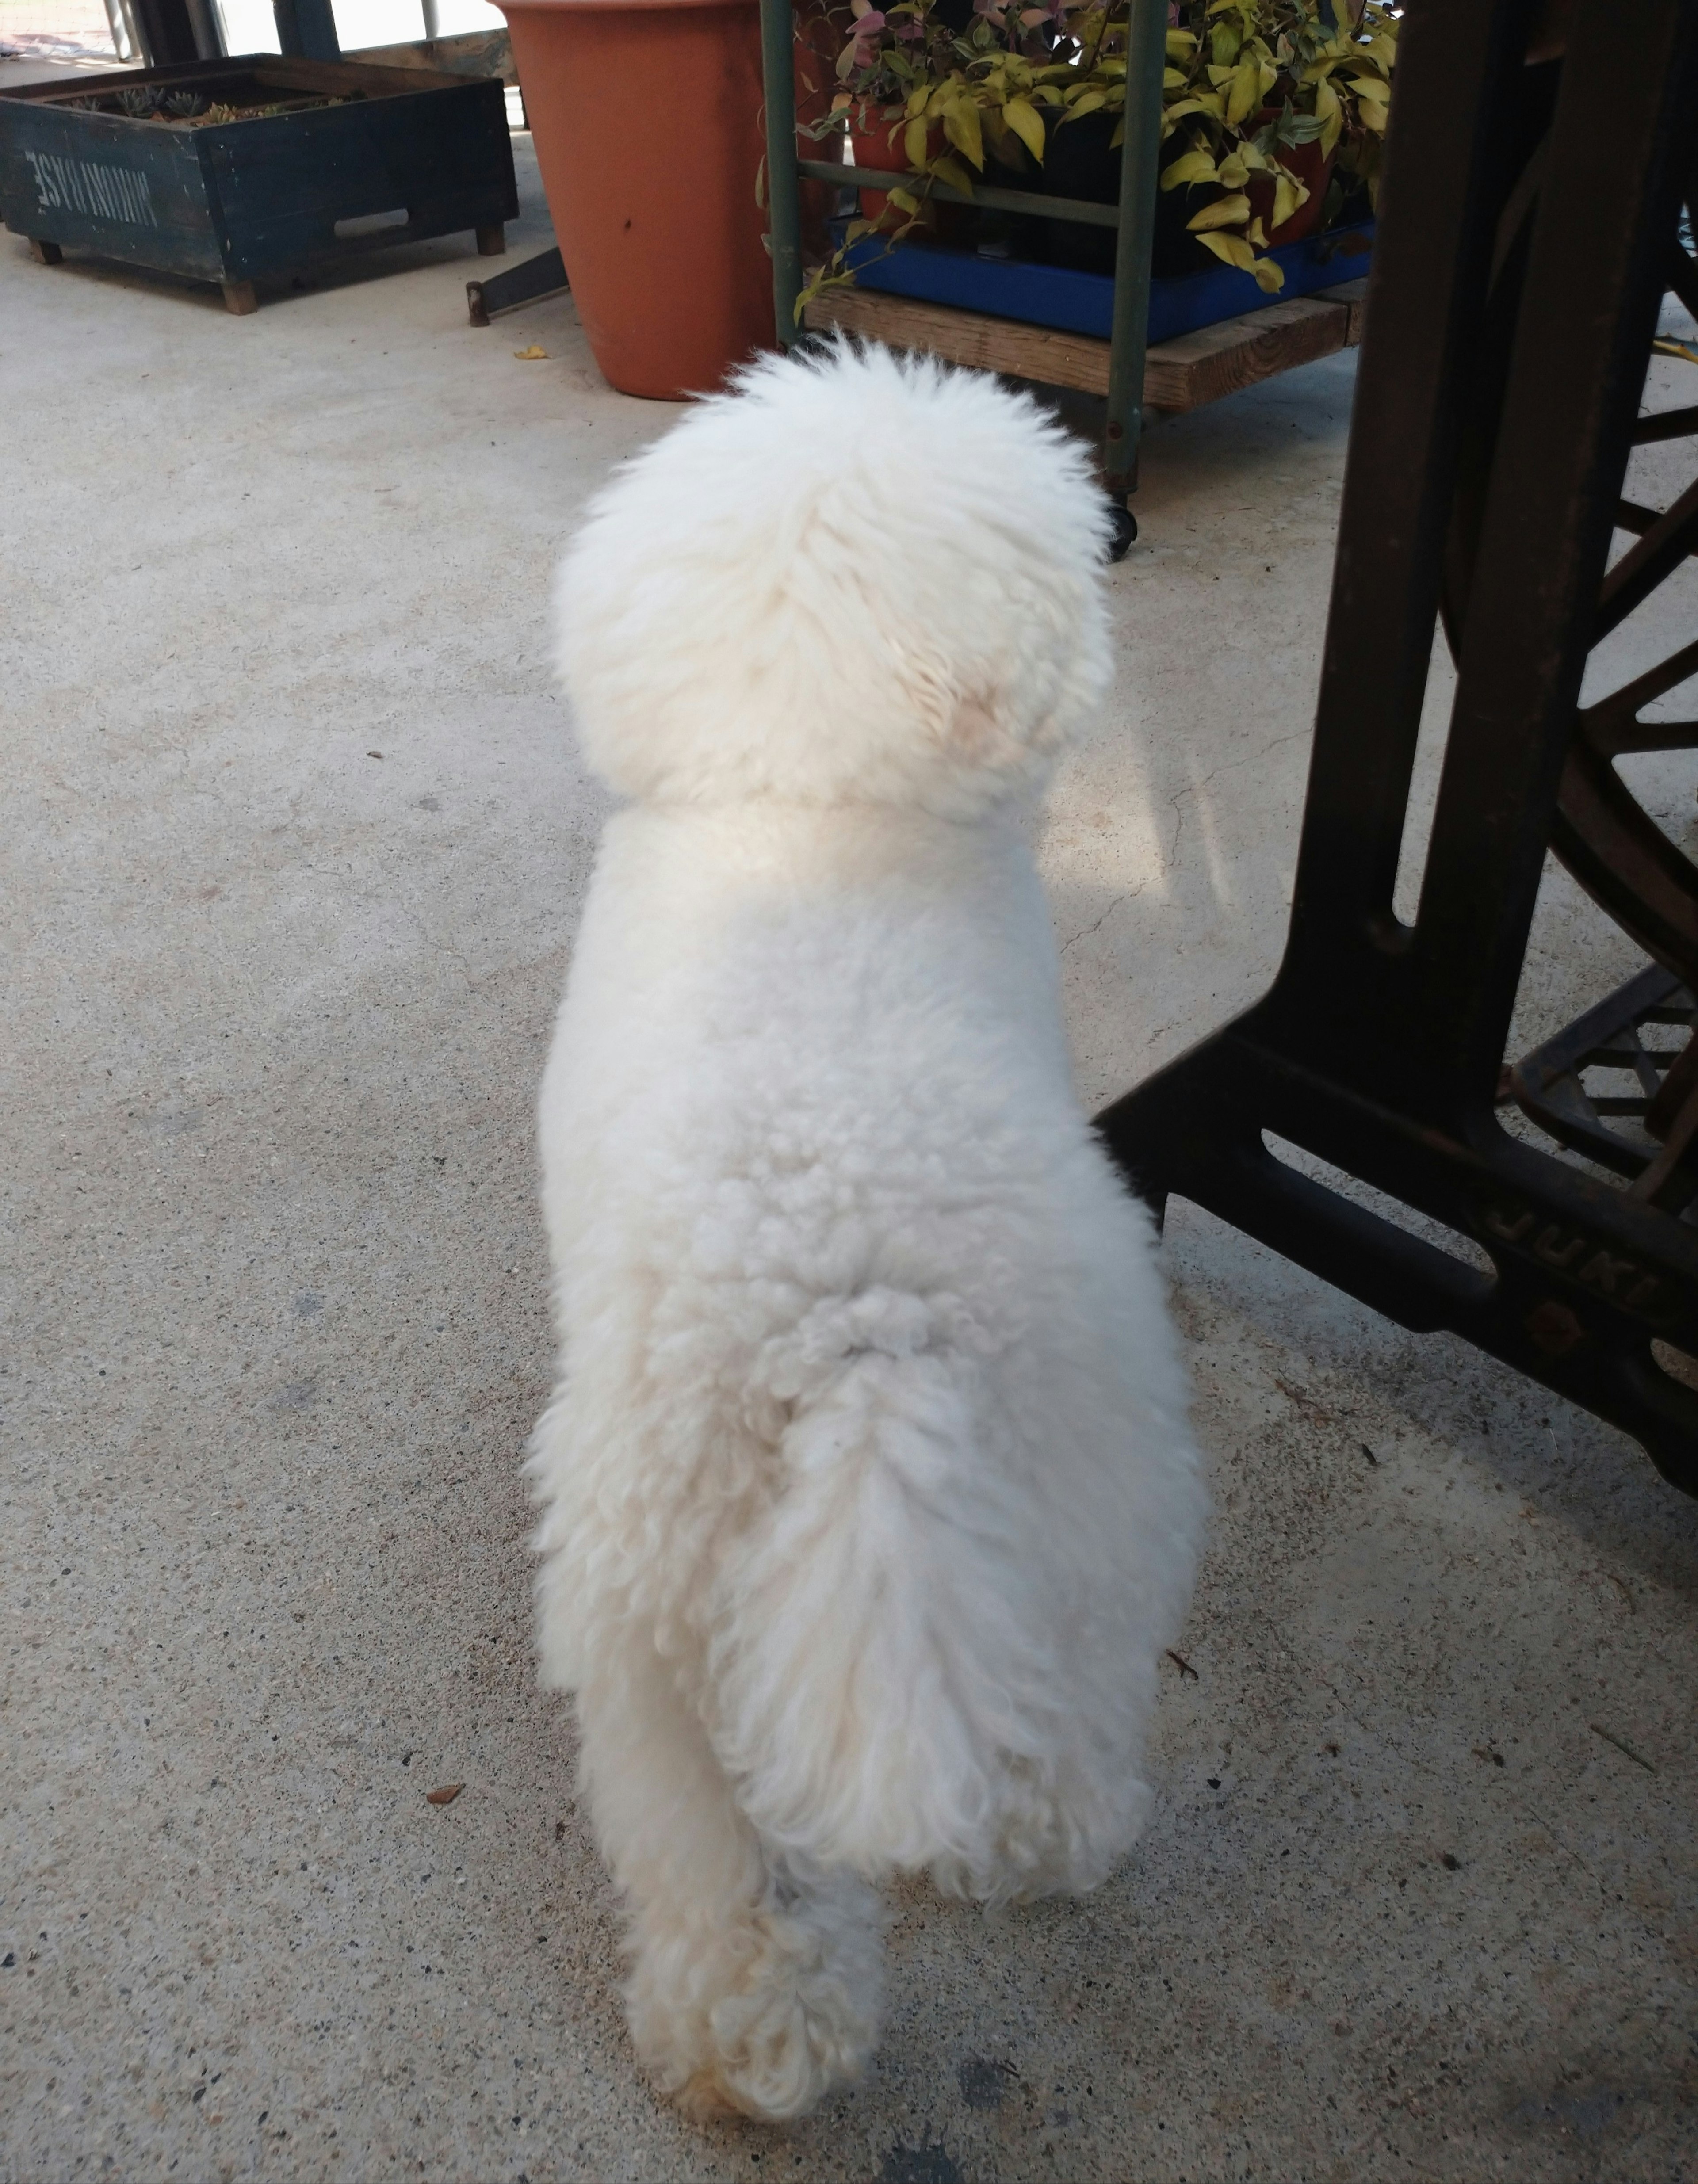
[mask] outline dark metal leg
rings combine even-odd
[[[59,243],[42,238],[30,238],[29,246],[32,256],[40,265],[49,265],[59,264],[63,259],[63,250]]]
[[[196,11],[187,0],[136,0],[133,18],[143,59],[150,67],[190,61],[204,57],[201,39],[197,34]],[[210,50],[218,51],[215,42]]]
[[[1642,7],[1629,54],[1614,0],[1576,0],[1559,75],[1527,63],[1529,11],[1515,0],[1427,0],[1406,19],[1353,426],[1290,933],[1279,977],[1265,1000],[1106,1111],[1098,1125],[1128,1176],[1156,1203],[1177,1192],[1416,1330],[1449,1329],[1634,1435],[1671,1482],[1698,1493],[1698,1392],[1680,1358],[1698,1357],[1698,1228],[1671,1211],[1694,1192],[1691,1069],[1645,1062],[1644,1127],[1662,1146],[1606,1175],[1564,1153],[1593,1122],[1561,1081],[1596,1044],[1613,1053],[1669,999],[1653,979],[1511,1072],[1506,1086],[1550,1131],[1550,1146],[1507,1132],[1498,1114],[1508,1028],[1546,850],[1567,850],[1558,797],[1579,735],[1606,749],[1627,722],[1578,705],[1589,654],[1649,568],[1630,554],[1605,573],[1698,105],[1698,0]],[[1401,923],[1392,905],[1428,663],[1442,592],[1457,655],[1458,685],[1416,922]],[[1284,1139],[1439,1226],[1422,1235],[1292,1167],[1269,1141]],[[1661,560],[1682,543],[1671,510]]]
[[[226,281],[221,284],[226,309],[231,315],[243,315],[254,314],[259,307],[254,284],[250,281]]]
[[[791,0],[760,0],[767,136],[766,177],[769,214],[768,244],[772,261],[776,341],[782,348],[791,348],[801,336],[795,311],[802,291],[801,200],[796,161],[794,70],[794,25]]]
[[[478,250],[481,255],[500,255],[505,253],[505,227],[501,223],[476,228],[475,236]]]
[[[473,326],[488,326],[493,316],[567,288],[569,285],[561,251],[556,247],[524,261],[514,268],[490,278],[466,282],[470,321]]]
[[[1138,445],[1141,438],[1155,197],[1160,138],[1167,11],[1161,0],[1131,0],[1127,53],[1127,77],[1103,459],[1104,484],[1121,518],[1111,556],[1120,560],[1137,537],[1137,522],[1125,505],[1126,496],[1136,488]]]
[[[271,0],[283,55],[321,59],[337,59],[342,57],[331,0]]]

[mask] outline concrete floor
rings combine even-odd
[[[866,2084],[796,2132],[694,2131],[655,2103],[632,2066],[615,1994],[613,1903],[573,1807],[569,1713],[534,1688],[519,1455],[550,1371],[531,1104],[602,808],[578,769],[545,655],[549,571],[587,493],[671,414],[607,391],[561,298],[472,332],[461,288],[478,261],[445,242],[228,318],[212,292],[73,263],[45,271],[0,235],[0,385],[11,426],[1,497],[10,1001],[0,1106],[8,1335],[1,1534],[7,1624],[0,1836],[0,2171],[8,2176],[706,2178],[1691,2177],[1698,2079],[1693,1723],[1698,1516],[1623,1438],[1449,1340],[1410,1338],[1198,1214],[1176,1207],[1167,1248],[1219,1501],[1213,1547],[1159,1718],[1158,1810],[1141,1851],[1096,1897],[990,1919],[912,1890],[897,1906],[889,2036]],[[1121,671],[1110,713],[1059,783],[1046,850],[1084,1092],[1099,1100],[1251,999],[1277,958],[1303,784],[1354,363],[1338,358],[1153,435],[1136,552],[1114,577]],[[1599,918],[1553,881],[1523,999],[1530,1033],[1564,1022],[1631,966]],[[1693,762],[1673,760],[1654,783],[1678,831],[1692,814]],[[529,164],[516,250],[546,238]]]

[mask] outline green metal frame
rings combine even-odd
[[[1120,503],[1136,488],[1143,413],[1143,386],[1167,22],[1166,0],[1130,0],[1127,90],[1119,203],[1113,206],[994,187],[975,187],[971,197],[936,182],[930,192],[939,199],[1115,228],[1118,231],[1103,464],[1105,488]],[[761,0],[767,139],[767,174],[776,337],[786,348],[802,338],[796,311],[802,287],[800,181],[804,179],[891,188],[912,184],[913,176],[796,158],[792,0]]]

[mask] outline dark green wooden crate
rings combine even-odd
[[[221,282],[232,309],[252,309],[252,282],[400,242],[474,230],[484,250],[501,248],[500,225],[517,214],[515,179],[502,84],[403,69],[261,55],[57,80],[0,96],[0,219],[52,259],[70,245],[126,262]],[[354,95],[348,103],[187,128],[79,108],[73,101],[152,84],[197,92],[221,103],[271,103],[293,97]]]

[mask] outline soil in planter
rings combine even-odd
[[[340,94],[301,94],[269,100],[249,78],[215,87],[226,90],[232,95],[221,100],[199,89],[174,88],[168,84],[127,86],[103,95],[75,97],[59,103],[74,109],[171,126],[194,128],[344,105],[363,99],[366,93],[357,89]]]

